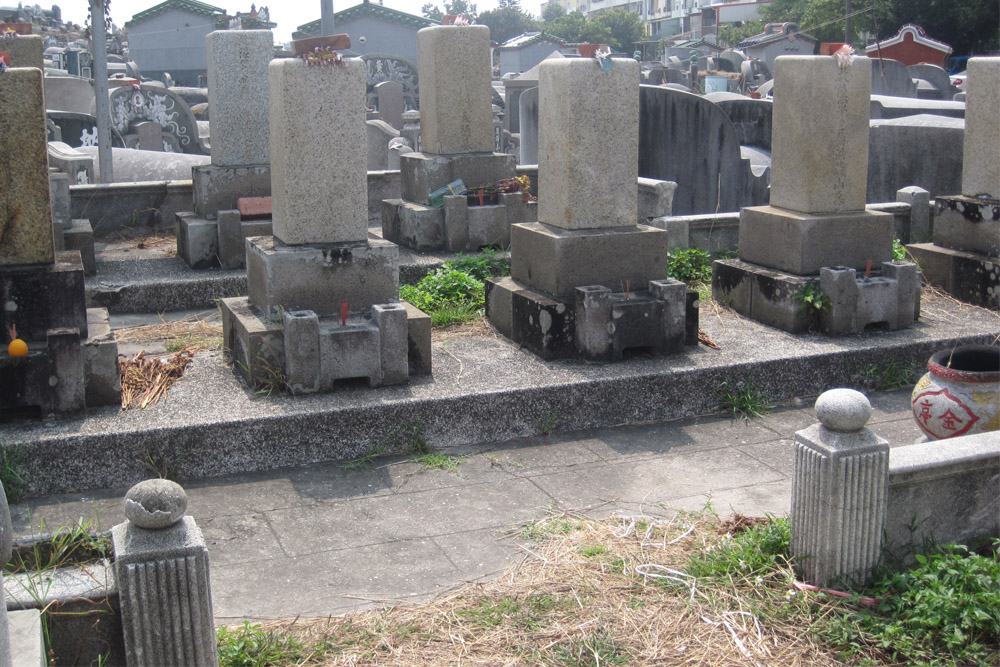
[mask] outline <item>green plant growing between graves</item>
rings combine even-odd
[[[794,294],[792,298],[799,304],[799,310],[803,315],[812,319],[818,318],[820,314],[829,311],[832,307],[832,302],[828,296],[822,293],[815,283],[807,283],[800,292]]]
[[[416,457],[412,460],[421,466],[421,467],[454,472],[458,469],[461,458],[443,453],[437,452],[431,452]]]
[[[536,420],[534,425],[536,429],[541,435],[546,436],[551,434],[558,420],[558,413],[553,412],[544,418],[540,418]]]
[[[850,365],[846,367],[849,382],[852,387],[863,390],[886,391],[897,388],[914,385],[923,373],[923,365],[919,363],[894,360],[883,364],[874,364],[870,366],[856,368]]]
[[[24,499],[28,483],[28,477],[23,468],[23,464],[28,452],[23,448],[17,447],[0,448],[0,479],[9,504],[17,503]]]
[[[892,248],[892,259],[895,261],[907,261],[907,252],[899,237],[894,237]]]
[[[432,326],[441,327],[459,323],[472,321],[481,317],[485,306],[485,279],[509,274],[509,262],[496,251],[488,250],[482,254],[473,256],[461,255],[456,259],[446,262],[439,268],[425,276],[417,285],[400,285],[400,298],[427,313],[431,318]]]
[[[707,252],[694,248],[675,250],[668,253],[668,276],[675,279],[689,284],[704,283],[711,283],[712,277],[712,257]]]
[[[766,416],[769,412],[768,407],[771,402],[765,393],[759,390],[750,379],[738,386],[733,386],[727,381],[723,382],[715,393],[720,401],[725,412],[730,413],[733,418],[741,418],[746,421]]]

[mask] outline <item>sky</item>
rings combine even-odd
[[[291,33],[300,25],[320,18],[320,0],[200,0],[206,3],[227,10],[230,14],[249,11],[252,2],[269,8],[271,20],[279,25],[274,31],[277,44],[291,40]],[[123,26],[135,14],[159,4],[161,0],[110,0],[110,14],[116,26]],[[88,5],[87,0],[54,0],[61,9],[63,20],[81,24],[86,22]],[[440,0],[383,0],[384,6],[420,16],[420,7],[429,1],[443,8],[444,2]],[[521,6],[528,13],[537,17],[540,13],[540,0],[521,0]],[[474,2],[479,12],[495,9],[497,4],[496,0],[479,0]],[[334,10],[338,11],[360,3],[360,0],[334,0]],[[47,8],[53,3],[46,0],[34,0],[40,5]]]

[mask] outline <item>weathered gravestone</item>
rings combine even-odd
[[[539,172],[545,175],[546,185],[539,202],[539,222],[514,224],[511,235],[511,277],[487,281],[487,316],[501,333],[544,358],[577,357],[619,361],[628,349],[641,348],[663,355],[683,348],[691,318],[684,284],[666,279],[667,232],[636,223],[638,202],[639,102],[638,92],[639,66],[634,60],[614,59],[612,69],[604,71],[596,59],[549,59],[539,66]],[[579,90],[588,90],[588,96],[578,96]]]
[[[902,62],[890,59],[877,59],[872,61],[872,71],[871,94],[913,98],[917,97],[917,91],[916,86],[906,66]]]
[[[255,220],[243,232],[219,234],[218,211],[235,211],[238,198],[270,196],[269,109],[268,66],[273,56],[273,38],[270,30],[213,31],[206,38],[206,51],[208,55],[209,106],[211,110],[211,164],[192,168],[194,212],[177,213],[177,232],[178,254],[192,268],[207,268],[220,265],[224,268],[239,268],[245,265],[244,238],[249,234],[262,232],[261,223]]]
[[[967,91],[961,195],[936,196],[933,243],[906,246],[919,262],[926,281],[942,288],[957,298],[985,307],[1000,309],[1000,112],[1000,58],[973,58],[968,61],[970,87]]]
[[[374,86],[379,111],[383,120],[399,132],[403,126],[402,115],[406,110],[405,91],[402,83],[390,80],[378,83]]]
[[[769,325],[795,332],[806,330],[815,324],[813,314],[799,304],[808,294],[825,295],[827,306],[818,309],[820,328],[831,334],[857,333],[870,326],[895,329],[911,326],[919,309],[919,284],[913,263],[892,262],[893,216],[865,210],[869,129],[868,116],[872,62],[866,58],[855,58],[843,67],[831,56],[782,56],[775,61],[775,82],[781,92],[774,101],[770,206],[743,208],[740,220],[739,259],[716,261],[712,290],[717,300],[729,302],[736,311]]]
[[[365,108],[362,104],[365,82],[364,62],[350,58],[335,64],[311,65],[300,59],[275,60],[269,67],[273,235],[247,238],[248,297],[222,300],[224,338],[235,362],[233,368],[255,386],[270,379],[279,368],[293,394],[331,391],[337,381],[365,377],[371,386],[407,383],[409,376],[408,348],[423,358],[413,360],[416,371],[430,372],[430,324],[425,315],[398,302],[398,248],[388,241],[368,238]]]
[[[12,68],[0,74],[0,129],[0,243],[0,292],[5,296],[0,321],[5,334],[16,326],[17,336],[27,343],[27,354],[14,357],[0,351],[0,418],[24,414],[35,415],[83,410],[87,404],[96,405],[120,401],[116,344],[109,328],[107,310],[85,308],[84,269],[79,251],[55,252],[41,71],[34,68]]]
[[[449,25],[426,28],[418,32],[418,51],[421,70],[420,151],[400,156],[402,198],[382,201],[382,232],[384,238],[417,251],[445,249],[456,252],[509,244],[511,224],[534,219],[534,207],[525,201],[521,191],[508,191],[516,174],[513,155],[494,152],[495,133],[489,53],[489,29],[485,26],[464,26]],[[458,186],[458,181],[471,192],[484,191],[490,198],[467,197]],[[457,71],[455,63],[465,64]]]

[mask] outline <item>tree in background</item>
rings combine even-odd
[[[609,43],[614,51],[631,55],[635,48],[635,43],[644,39],[646,35],[645,26],[638,14],[619,7],[601,11],[593,18],[591,22],[607,28],[610,34]]]
[[[739,43],[748,38],[763,32],[765,24],[761,21],[742,21],[744,22],[728,23],[722,24],[718,26],[717,38],[722,45],[728,46],[734,48],[738,47]]]
[[[478,16],[477,23],[488,26],[490,30],[491,40],[498,43],[502,43],[513,37],[520,35],[526,32],[536,31],[540,29],[539,23],[521,9],[517,0],[501,0],[501,6],[494,10],[485,11]]]
[[[645,28],[638,14],[619,8],[602,11],[589,20],[580,11],[568,12],[550,9],[556,5],[550,2],[543,17],[542,29],[546,32],[572,43],[584,42],[609,44],[614,51],[631,55],[634,49],[634,42],[642,40],[645,35]]]
[[[475,21],[477,17],[477,6],[465,0],[453,0],[449,2],[445,0],[443,12],[438,6],[431,3],[424,4],[421,9],[421,12],[424,17],[440,22],[445,15],[465,14],[471,21]]]
[[[855,46],[865,46],[861,33],[875,34],[879,39],[891,38],[904,24],[912,23],[924,28],[929,36],[952,46],[956,55],[986,54],[1000,50],[1000,15],[996,0],[888,0],[853,0],[853,10],[858,13],[852,17],[852,34],[850,40]],[[844,41],[845,0],[774,0],[769,5],[762,7],[761,12],[767,22],[793,21],[802,30],[825,42]]]

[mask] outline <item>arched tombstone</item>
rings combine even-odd
[[[375,90],[376,85],[385,81],[395,81],[403,85],[403,95],[406,108],[411,109],[419,109],[418,78],[418,71],[416,65],[405,59],[393,55],[380,53],[361,55],[362,60],[366,66],[366,100],[369,106],[374,107],[377,98]]]
[[[907,69],[912,79],[916,80],[919,79],[927,82],[940,92],[940,99],[947,100],[951,100],[958,89],[953,86],[947,72],[942,68],[936,65],[923,63],[908,66]]]
[[[906,66],[900,61],[889,59],[873,59],[872,66],[872,79],[871,94],[913,98],[917,96],[916,87]]]
[[[145,121],[153,121],[162,127],[164,150],[192,154],[206,154],[200,142],[196,120],[189,107],[181,97],[169,89],[142,84],[138,87],[124,86],[113,89],[110,93],[110,106],[113,135],[113,145],[119,147],[129,147],[131,137],[137,137],[135,126]]]

